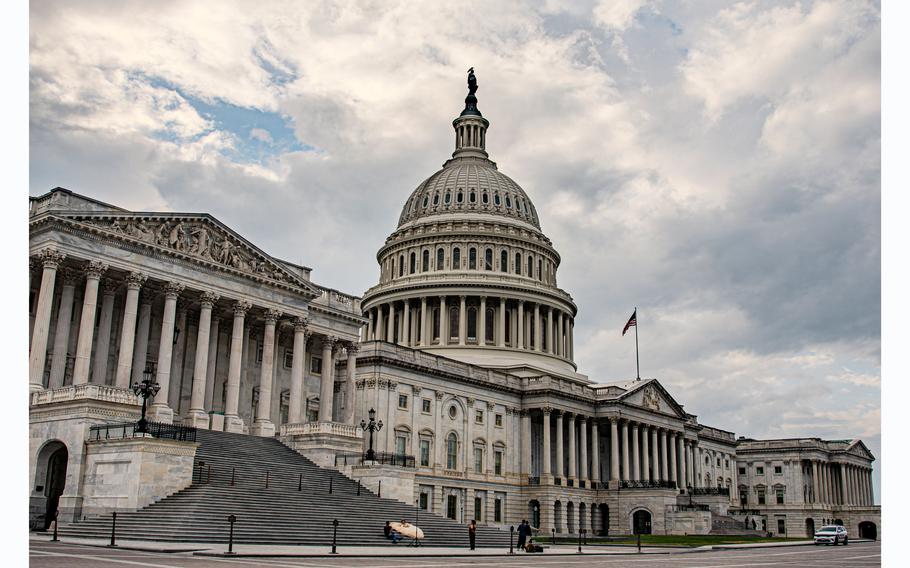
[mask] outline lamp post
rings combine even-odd
[[[375,420],[376,411],[372,408],[368,411],[369,423],[362,419],[360,425],[361,429],[370,433],[369,442],[369,446],[366,456],[366,461],[375,461],[375,452],[373,448],[373,433],[382,430],[383,424],[380,419],[377,423]]]
[[[154,381],[155,367],[154,363],[148,363],[143,373],[143,381],[134,382],[133,386],[133,390],[136,395],[142,397],[143,400],[141,417],[137,424],[136,432],[145,434],[148,433],[148,424],[146,418],[147,399],[154,398],[160,389],[160,385]]]

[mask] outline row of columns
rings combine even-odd
[[[108,267],[98,261],[89,261],[82,269],[85,281],[72,382],[74,386],[88,383],[90,366],[94,361],[93,378],[101,383],[106,375],[115,294],[120,282],[111,281],[104,284],[97,341],[94,336],[99,284]],[[125,276],[126,291],[114,387],[125,388],[142,378],[149,344],[152,294],[139,295],[148,277],[138,272],[131,272]],[[190,406],[183,422],[196,426],[208,427],[214,392],[214,366],[209,364],[216,358],[220,318],[212,316],[219,295],[211,291],[201,291]],[[151,418],[172,423],[179,385],[173,379],[175,348],[182,349],[184,344],[169,340],[175,333],[178,300],[186,289],[183,283],[172,281],[163,284],[164,302],[155,380],[161,387],[151,407]],[[30,391],[43,389],[53,299],[58,270],[66,255],[51,248],[42,251],[36,256],[42,268],[29,360]],[[232,303],[233,320],[225,400],[225,430],[239,432],[244,429],[239,413],[239,395],[244,341],[248,336],[246,317],[253,304],[245,300],[237,300]],[[278,309],[266,308],[264,314],[263,354],[259,380],[259,400],[252,432],[261,435],[273,435],[276,426],[270,421],[274,376],[276,327],[283,314]],[[48,388],[63,386],[69,330],[79,271],[64,267]],[[305,314],[292,315],[294,332],[289,409],[289,423],[301,422],[305,350],[309,333]],[[323,342],[323,361],[319,421],[333,421],[334,373],[334,356],[340,346],[335,337],[324,337]],[[348,360],[347,395],[352,401],[356,345],[347,344]],[[181,311],[181,329],[185,329],[186,311]],[[353,420],[353,405],[348,403],[349,412],[348,422]]]
[[[427,347],[435,345],[470,345],[506,347],[545,353],[572,360],[574,356],[574,320],[570,314],[555,307],[544,304],[493,298],[461,295],[456,297],[441,296],[410,299],[380,305],[369,309],[369,320],[364,338],[392,342],[409,347]],[[468,307],[476,309],[476,326],[470,338],[467,322]],[[452,336],[450,316],[458,319],[457,335]],[[437,337],[433,311],[439,309],[439,333]],[[486,335],[488,317],[492,317],[493,336]],[[506,335],[507,326],[509,330],[508,341]],[[510,322],[505,321],[508,313]]]
[[[811,459],[813,486],[813,492],[812,501],[819,504],[869,506],[874,505],[874,498],[872,484],[872,469],[851,464],[830,462],[823,460]]]

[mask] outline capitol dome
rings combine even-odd
[[[538,213],[525,191],[490,160],[485,148],[488,123],[477,107],[476,80],[470,72],[464,111],[454,120],[455,150],[443,167],[417,186],[404,204],[397,227],[377,254],[381,281],[364,294],[361,305],[369,321],[364,340],[385,341],[487,367],[575,375],[573,332],[576,307],[570,295],[557,286],[556,274],[561,258],[541,229]]]

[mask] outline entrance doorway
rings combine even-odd
[[[638,510],[633,515],[633,534],[651,534],[651,519],[652,521],[651,513],[645,510]]]
[[[457,495],[448,495],[447,497],[446,516],[451,519],[457,520]]]
[[[810,538],[814,537],[815,529],[815,524],[813,518],[807,518],[805,521],[806,532],[806,536]]]
[[[54,440],[48,443],[40,450],[37,459],[37,466],[35,484],[35,493],[44,496],[43,519],[39,519],[36,528],[47,530],[51,525],[59,506],[59,500],[65,486],[68,457],[68,450],[62,442]]]
[[[599,534],[604,536],[609,534],[610,521],[609,516],[609,508],[607,504],[600,504],[599,509],[601,518]]]
[[[538,500],[531,500],[529,503],[529,515],[531,520],[530,525],[535,528],[540,528],[540,506]]]
[[[875,540],[877,539],[877,527],[875,523],[870,521],[864,521],[859,524],[859,534],[860,538],[863,538]]]

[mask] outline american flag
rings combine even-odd
[[[628,321],[625,325],[623,329],[622,333],[623,337],[628,330],[628,329],[632,327],[637,325],[636,317],[637,311],[636,308],[631,316]]]

